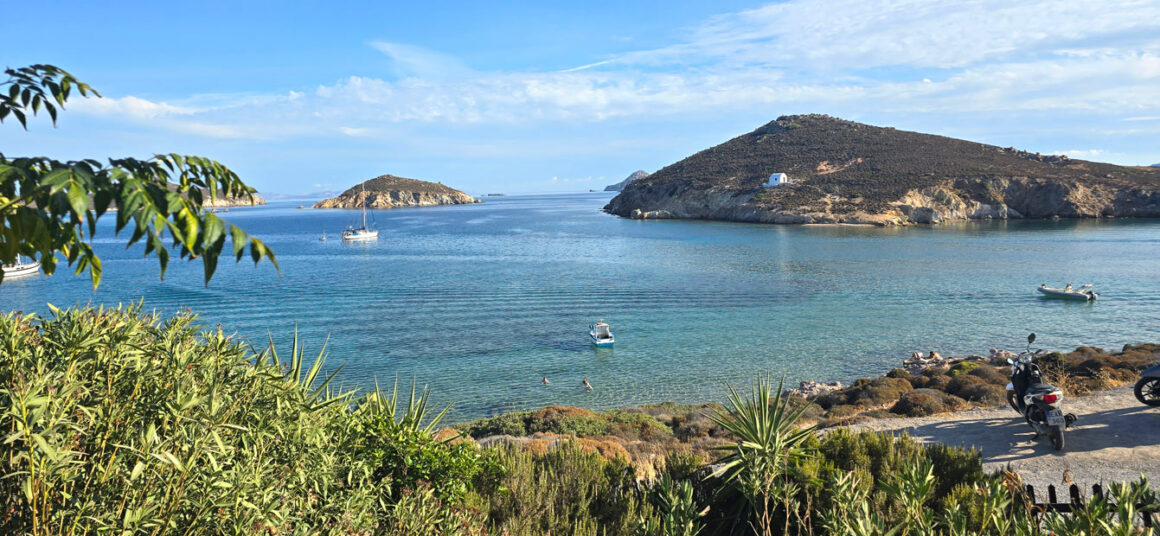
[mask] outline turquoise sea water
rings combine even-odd
[[[270,265],[222,264],[208,289],[203,286],[200,263],[174,263],[162,283],[156,264],[105,231],[97,240],[106,274],[99,291],[68,273],[9,280],[0,285],[0,310],[46,311],[46,304],[145,302],[146,308],[170,313],[186,307],[261,346],[269,336],[288,348],[295,322],[309,349],[317,350],[329,335],[330,364],[347,363],[341,377],[346,385],[417,381],[431,385],[438,402],[454,402],[453,421],[551,404],[604,408],[664,401],[697,402],[723,399],[726,382],[743,385],[761,371],[790,379],[844,380],[886,372],[915,350],[961,355],[1001,347],[1014,348],[1033,330],[1045,348],[1067,350],[1083,344],[1115,349],[1128,342],[1160,341],[1160,221],[1003,222],[897,228],[771,226],[704,222],[624,220],[599,212],[611,193],[490,198],[482,205],[374,211],[381,239],[367,243],[341,243],[337,233],[360,217],[356,210],[296,210],[296,202],[233,210],[225,217],[268,243],[279,257],[281,278]],[[1102,296],[1095,305],[1042,299],[1034,289],[1041,284],[1095,283]],[[617,338],[615,349],[594,349],[587,342],[587,326],[601,317],[611,323]],[[585,393],[580,379],[587,377],[596,389]]]

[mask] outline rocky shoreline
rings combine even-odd
[[[729,443],[730,437],[711,418],[721,406],[715,403],[691,404],[664,403],[602,411],[554,405],[535,410],[519,411],[458,424],[457,430],[482,445],[500,444],[543,451],[566,439],[578,439],[588,448],[610,457],[623,455],[646,474],[656,470],[671,452],[685,452],[706,460],[713,459],[715,448]],[[857,379],[851,383],[806,381],[784,393],[802,413],[800,424],[829,428],[908,418],[949,419],[963,411],[982,408],[996,408],[1006,404],[1007,358],[1016,355],[1009,351],[992,350],[986,355],[908,359],[882,376]],[[1080,347],[1069,353],[1052,352],[1036,358],[1047,380],[1063,389],[1067,397],[1096,392],[1133,382],[1139,371],[1160,361],[1160,344],[1125,345],[1118,353],[1091,347]],[[446,430],[446,438],[456,435]]]

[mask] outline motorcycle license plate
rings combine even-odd
[[[1052,410],[1047,412],[1047,424],[1050,426],[1057,426],[1065,424],[1065,418],[1061,410]]]

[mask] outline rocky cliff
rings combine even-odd
[[[470,195],[442,184],[388,175],[383,175],[351,188],[334,198],[323,200],[312,206],[316,208],[359,208],[363,207],[380,209],[389,208],[466,204],[481,202]]]
[[[1066,156],[1042,155],[950,138],[862,124],[821,115],[784,116],[752,132],[696,154],[631,183],[604,208],[608,212],[630,218],[680,218],[772,223],[847,223],[891,225],[974,219],[1047,218],[1160,217],[1160,168],[1128,167],[1070,159]],[[770,188],[764,187],[771,173],[786,173],[793,182]]]
[[[232,207],[259,205],[263,205],[268,204],[266,200],[257,194],[252,194],[252,199],[244,197],[210,198],[208,190],[203,190],[203,206],[209,208]]]
[[[648,177],[650,174],[647,172],[642,170],[638,170],[629,175],[629,176],[620,182],[606,187],[603,191],[622,191],[625,186],[634,181]]]

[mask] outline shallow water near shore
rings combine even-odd
[[[288,350],[295,322],[309,354],[328,340],[329,366],[347,365],[339,376],[346,386],[417,382],[431,386],[436,403],[455,402],[450,418],[455,421],[553,404],[606,408],[665,401],[698,402],[723,399],[726,381],[743,388],[758,373],[785,374],[788,381],[846,379],[883,373],[916,350],[959,356],[1001,346],[1015,350],[1032,330],[1043,348],[1066,351],[1085,344],[1116,350],[1125,343],[1160,342],[1160,220],[971,223],[901,228],[751,225],[692,221],[636,221],[600,213],[612,193],[602,193],[491,198],[479,205],[374,211],[381,237],[373,243],[342,243],[338,232],[359,219],[357,210],[296,210],[297,201],[234,210],[222,216],[267,242],[279,257],[281,278],[270,265],[234,265],[223,259],[208,289],[202,285],[201,263],[172,262],[164,282],[159,280],[157,263],[112,237],[110,217],[95,242],[104,261],[105,277],[98,291],[63,267],[56,276],[9,279],[0,284],[0,310],[47,312],[47,305],[144,303],[146,309],[170,314],[184,307],[196,311],[206,325],[219,324],[262,347],[269,337]],[[1092,304],[1044,299],[1034,290],[1041,283],[1058,286],[1093,282],[1102,299]],[[614,349],[593,349],[587,342],[587,325],[601,317],[611,324],[617,339]],[[582,377],[594,384],[592,393],[582,389]]]

